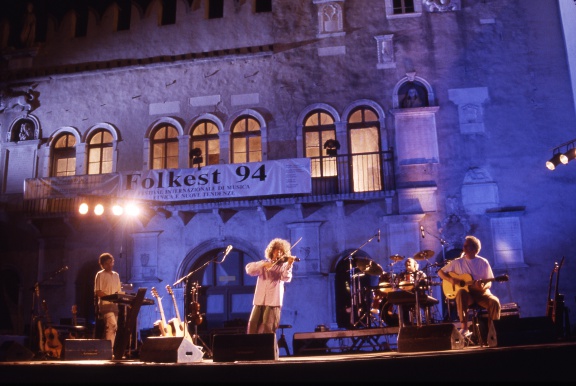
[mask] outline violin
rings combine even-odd
[[[190,306],[190,313],[189,317],[192,324],[196,325],[200,325],[202,323],[203,319],[203,318],[200,312],[200,303],[196,302],[192,302]]]

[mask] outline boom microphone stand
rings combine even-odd
[[[225,260],[225,259],[232,249],[232,245],[228,245],[220,262],[216,262],[216,258],[208,261],[198,268],[192,271],[186,275],[176,281],[173,285],[173,288],[185,280],[186,283],[185,287],[187,287],[187,282],[190,277],[197,272],[205,267],[212,262],[218,264],[222,264]],[[198,340],[202,343],[203,347],[207,350],[209,357],[212,357],[212,352],[208,346],[202,340],[199,336],[197,332],[197,327],[199,323],[194,325],[194,334],[192,338],[193,345],[197,345]],[[192,296],[191,303],[196,305],[196,311],[200,312],[199,311],[198,294],[197,290],[200,286],[197,282],[192,284]],[[187,320],[188,316],[188,312],[184,312],[184,322],[187,329],[188,327],[189,321]],[[199,317],[200,314],[197,314],[196,317]],[[183,308],[186,310],[186,307]]]

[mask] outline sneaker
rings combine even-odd
[[[462,328],[462,329],[459,330],[460,334],[465,338],[469,338],[472,334],[472,332],[470,330]]]

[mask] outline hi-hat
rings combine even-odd
[[[369,259],[363,258],[356,258],[356,267],[366,274],[374,276],[379,276],[384,272],[381,266],[377,263]]]
[[[404,259],[404,256],[403,256],[396,254],[391,256],[390,255],[390,259],[394,261],[400,261]]]
[[[415,254],[413,257],[416,260],[423,260],[431,258],[433,255],[434,257],[434,251],[430,250],[424,250]]]

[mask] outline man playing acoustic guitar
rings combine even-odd
[[[497,344],[493,320],[500,320],[501,305],[498,297],[492,294],[490,290],[492,283],[495,279],[489,261],[485,258],[478,255],[481,249],[481,243],[479,239],[470,235],[465,237],[463,248],[463,252],[461,256],[451,261],[437,272],[439,277],[444,280],[444,285],[454,289],[459,288],[455,295],[455,299],[458,317],[461,324],[461,328],[460,333],[467,338],[472,333],[468,331],[468,322],[467,309],[471,304],[475,303],[487,310],[488,322],[488,345],[494,348]],[[464,277],[468,277],[469,281],[465,281]]]

